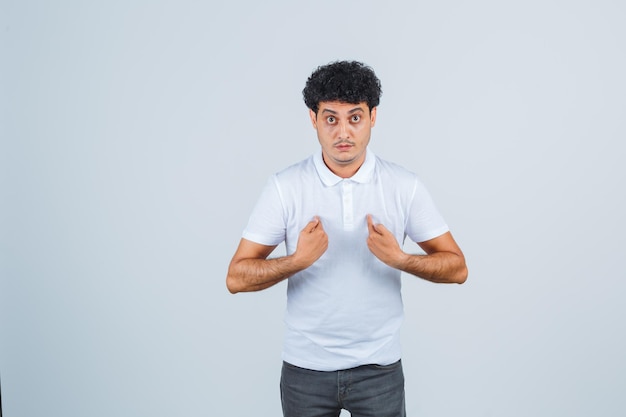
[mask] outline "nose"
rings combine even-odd
[[[347,122],[345,121],[340,121],[339,124],[339,139],[347,139],[350,137],[349,132],[349,126]]]

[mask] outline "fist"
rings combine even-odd
[[[394,235],[382,224],[374,224],[373,220],[371,215],[367,215],[368,234],[367,243],[369,249],[379,260],[388,265],[395,268],[398,268],[405,254],[400,247]]]
[[[296,250],[293,255],[295,260],[297,260],[305,269],[311,265],[324,254],[328,247],[328,237],[318,216],[314,216],[316,217],[303,228],[299,235]]]

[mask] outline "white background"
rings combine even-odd
[[[306,79],[317,66],[338,59],[358,59],[374,67],[384,90],[371,145],[376,154],[419,173],[467,256],[471,276],[464,286],[434,285],[409,276],[403,277],[406,319],[402,334],[409,416],[614,416],[626,414],[625,238],[626,40],[626,6],[618,1],[327,1],[54,1],[0,1],[0,372],[4,416],[280,416],[278,385],[285,284],[256,294],[230,295],[224,285],[226,270],[251,210],[268,175],[308,156],[319,147],[300,94]]]

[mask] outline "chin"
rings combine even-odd
[[[352,162],[358,158],[354,155],[348,155],[342,154],[333,159],[336,159],[334,160],[340,163],[348,163]]]

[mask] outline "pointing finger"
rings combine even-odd
[[[317,216],[315,216],[307,225],[304,229],[310,233],[314,231],[319,224],[321,226],[319,217]]]
[[[316,222],[315,228],[320,228],[318,229],[323,230],[323,226],[320,218],[318,217],[320,216],[315,216],[314,219]]]
[[[374,225],[373,219],[371,214],[368,214],[367,217],[367,222],[370,233],[375,232],[379,233],[378,232],[376,225]]]

